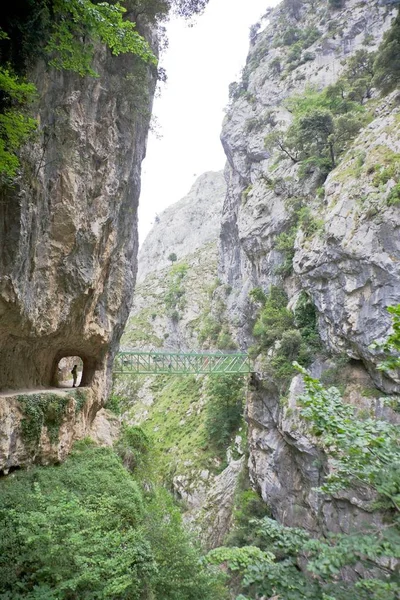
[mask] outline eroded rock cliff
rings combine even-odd
[[[288,127],[293,118],[287,99],[311,90],[320,91],[338,80],[348,60],[358,50],[375,51],[397,12],[394,3],[346,1],[335,11],[332,3],[322,0],[318,2],[283,3],[268,13],[269,23],[265,28],[252,31],[250,50],[241,82],[231,86],[232,101],[223,125],[222,140],[228,161],[225,173],[228,189],[223,211],[220,244],[219,278],[233,289],[227,300],[230,318],[241,346],[246,347],[254,343],[253,326],[260,312],[259,306],[248,293],[258,287],[266,294],[274,285],[286,293],[289,308],[294,310],[301,297],[314,305],[323,348],[321,357],[316,356],[312,368],[315,375],[337,373],[329,383],[342,385],[346,399],[369,413],[396,420],[396,414],[382,412],[383,401],[372,397],[399,390],[396,374],[383,377],[376,367],[381,358],[369,345],[375,339],[384,339],[391,327],[387,306],[400,303],[398,223],[399,213],[398,204],[392,201],[398,177],[399,149],[399,95],[395,92],[382,100],[376,90],[372,92],[371,117],[322,186],[318,169],[301,170],[298,160],[270,147],[265,141],[271,132]],[[363,498],[360,491],[330,499],[327,503],[314,492],[328,469],[315,441],[301,429],[296,398],[302,390],[298,378],[294,379],[288,395],[275,380],[267,361],[257,362],[257,370],[265,372],[254,377],[248,406],[250,475],[275,515],[284,525],[305,527],[312,531],[344,531],[379,517],[370,517],[370,498]],[[270,346],[269,357],[279,348],[280,341]]]
[[[129,311],[137,269],[137,208],[140,191],[141,162],[144,156],[156,75],[155,70],[127,54],[116,57],[100,46],[96,51],[95,68],[100,77],[92,78],[51,70],[39,61],[31,76],[38,89],[37,100],[33,110],[39,124],[38,140],[23,150],[21,173],[13,188],[3,189],[0,208],[0,390],[8,390],[49,388],[56,384],[58,363],[64,356],[80,356],[84,362],[81,386],[91,389],[85,422],[88,427],[106,397],[112,361]],[[19,435],[15,429],[10,435]]]

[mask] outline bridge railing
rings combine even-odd
[[[143,374],[204,374],[213,375],[229,373],[248,373],[252,372],[252,367],[251,362],[247,354],[243,353],[203,353],[161,352],[137,351],[122,351],[117,354],[114,364],[113,372],[116,374],[128,375]]]

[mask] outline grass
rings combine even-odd
[[[175,377],[154,375],[151,390],[154,397],[154,403],[150,406],[146,406],[147,419],[140,424],[145,433],[151,438],[156,458],[158,472],[162,480],[169,481],[176,474],[193,472],[195,478],[199,470],[218,470],[218,463],[215,459],[215,452],[208,446],[205,431],[205,402],[203,398],[203,388],[205,377],[192,375]],[[144,407],[136,403],[130,414],[141,411]]]

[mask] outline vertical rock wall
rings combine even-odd
[[[100,75],[96,79],[47,69],[43,63],[38,64],[32,77],[38,89],[38,99],[35,110],[39,123],[38,141],[23,151],[21,175],[14,188],[2,192],[0,210],[0,390],[50,386],[54,383],[58,360],[67,355],[81,356],[84,364],[82,385],[94,387],[98,404],[104,398],[112,360],[129,311],[137,267],[137,208],[140,191],[141,162],[144,157],[155,79],[155,72],[130,55],[114,57],[104,47],[97,51],[95,68]]]
[[[303,289],[316,305],[320,333],[326,348],[335,353],[343,353],[353,360],[348,367],[347,399],[373,414],[393,419],[397,416],[380,414],[383,402],[363,396],[362,390],[378,386],[387,392],[398,389],[396,380],[383,379],[375,367],[380,358],[368,347],[374,338],[385,337],[390,327],[386,306],[400,302],[400,250],[398,242],[399,208],[386,201],[396,181],[392,178],[383,185],[376,184],[376,175],[399,158],[399,96],[395,93],[383,100],[376,97],[371,121],[355,140],[339,166],[329,176],[321,193],[320,184],[313,175],[301,179],[298,166],[290,160],[281,160],[265,146],[265,138],[275,127],[290,123],[291,115],[283,101],[290,96],[303,93],[310,84],[320,90],[337,80],[344,67],[345,60],[359,49],[376,50],[397,11],[393,4],[377,1],[346,0],[341,10],[333,10],[327,0],[303,2],[296,17],[282,3],[268,14],[269,24],[251,37],[250,49],[242,81],[231,86],[232,100],[224,122],[221,139],[227,156],[226,177],[228,189],[223,211],[220,244],[220,279],[234,288],[228,300],[231,319],[235,323],[241,347],[248,347],[253,341],[251,329],[256,317],[256,306],[249,301],[249,290],[258,286],[267,292],[272,284],[282,286],[288,294],[290,307],[294,306]],[[282,399],[273,381],[255,375],[247,408],[249,428],[250,476],[277,519],[289,526],[302,526],[313,532],[346,531],[379,517],[369,515],[371,499],[363,496],[360,490],[324,499],[314,491],[329,468],[315,441],[302,428],[295,399],[303,390],[298,378],[294,379],[288,398]],[[278,272],[286,257],[276,246],[277,237],[293,226],[290,199],[300,199],[319,223],[319,230],[313,237],[298,232],[294,249],[293,271],[285,276]],[[291,28],[314,32],[317,38],[302,51],[296,62],[290,58],[293,44],[284,42],[285,33]],[[312,369],[318,378],[326,364],[317,360]]]

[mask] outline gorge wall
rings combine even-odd
[[[21,171],[14,185],[3,189],[0,206],[0,390],[15,395],[18,390],[48,388],[57,384],[58,361],[65,356],[80,356],[83,361],[82,387],[89,388],[90,400],[80,414],[81,425],[78,429],[82,435],[107,395],[113,358],[129,311],[137,269],[137,210],[140,187],[141,163],[144,157],[153,95],[157,78],[156,69],[145,64],[132,55],[112,56],[108,48],[97,46],[94,65],[99,77],[81,77],[77,74],[50,69],[40,59],[29,76],[39,90],[32,112],[39,124],[36,140],[22,149]],[[18,425],[24,414],[3,395],[1,399],[3,421],[15,424],[2,432],[4,464],[21,464],[23,453],[12,459],[11,437],[18,436]],[[63,456],[72,443],[74,424],[70,422],[69,443],[64,445]],[[147,28],[147,36],[150,40],[154,34]]]
[[[223,210],[220,244],[219,279],[233,289],[227,299],[227,313],[235,328],[238,343],[245,349],[256,342],[252,330],[260,314],[260,306],[248,293],[258,287],[267,295],[273,286],[286,294],[289,309],[295,310],[301,297],[314,307],[323,349],[315,354],[311,370],[318,378],[326,371],[337,373],[330,382],[344,387],[344,398],[368,413],[398,421],[398,414],[384,407],[383,395],[399,391],[396,374],[383,376],[376,366],[383,357],[369,346],[373,340],[386,338],[391,321],[386,307],[400,302],[400,282],[399,207],[389,200],[398,181],[400,95],[396,92],[383,98],[373,91],[369,119],[322,185],[318,168],[301,169],[299,163],[265,142],[269,135],[278,129],[285,130],[294,118],[288,98],[320,91],[337,82],[349,58],[362,49],[372,52],[377,48],[397,12],[396,3],[347,0],[336,10],[331,2],[322,0],[317,2],[283,2],[267,14],[268,24],[262,31],[259,25],[252,30],[250,50],[241,81],[231,85],[231,101],[223,126],[221,139],[228,160],[225,172],[228,190]],[[304,432],[298,417],[296,398],[302,391],[301,377],[295,377],[288,392],[282,389],[270,368],[270,361],[285,341],[284,336],[269,349],[267,358],[259,356],[247,412],[249,427],[250,475],[275,517],[284,525],[305,527],[312,531],[347,531],[371,520],[369,500],[354,492],[323,500],[313,491],[329,469],[314,440]]]

